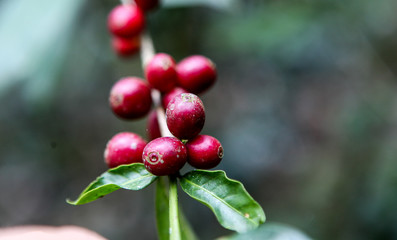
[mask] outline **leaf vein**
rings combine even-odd
[[[145,178],[149,178],[153,177],[149,175],[145,175],[143,176],[142,176],[138,178],[132,179],[121,184],[120,185],[120,186],[124,186],[130,184],[131,182],[138,181],[142,181],[140,180]]]
[[[239,215],[243,217],[243,219],[246,219],[253,223],[255,225],[257,225],[257,223],[253,220],[249,218],[247,218],[235,208],[233,207],[228,203],[211,192],[199,185],[189,180],[185,179],[184,180],[188,182],[189,182],[193,185],[200,189],[206,190],[204,191],[209,193],[208,194],[212,195],[213,197],[217,199],[221,202],[222,202],[227,206],[234,211]]]

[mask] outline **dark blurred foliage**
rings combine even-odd
[[[214,88],[202,96],[208,117],[203,132],[217,137],[224,145],[225,158],[218,168],[226,171],[229,177],[242,181],[250,193],[264,208],[268,221],[282,222],[298,227],[315,239],[397,239],[397,71],[397,0],[302,1],[243,0],[237,1],[211,1],[213,6],[162,8],[149,15],[148,26],[158,51],[170,53],[178,60],[192,54],[205,54],[217,64],[219,79]],[[128,122],[115,118],[108,106],[108,93],[113,83],[122,76],[131,75],[142,76],[139,56],[126,60],[118,59],[110,49],[106,20],[107,14],[118,1],[44,0],[1,0],[0,5],[0,98],[2,105],[0,116],[0,226],[29,224],[80,225],[96,231],[110,239],[155,239],[154,186],[138,192],[119,191],[93,203],[77,207],[65,204],[65,198],[75,198],[87,184],[106,169],[103,159],[103,150],[108,139],[120,131],[132,131],[145,135],[146,119]],[[210,210],[180,192],[181,205],[201,239],[211,239],[231,233],[221,228]],[[167,0],[167,4],[180,4],[184,1]]]

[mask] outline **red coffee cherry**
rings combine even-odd
[[[111,90],[109,99],[110,105],[114,113],[118,116],[122,118],[129,119],[136,119],[145,116],[150,110],[152,102],[151,91],[149,87],[142,79],[135,77],[127,77],[123,78],[114,84]]]
[[[177,82],[176,65],[174,59],[170,55],[163,53],[158,53],[152,58],[145,68],[145,75],[147,80],[152,87],[157,89],[161,92],[167,92],[173,89]]]
[[[200,135],[195,138],[189,141],[186,145],[188,153],[188,163],[192,166],[196,168],[203,169],[210,169],[215,167],[219,164],[222,159],[224,154],[223,152],[223,148],[220,142],[215,138],[211,136],[207,135]]]
[[[125,38],[114,36],[112,39],[112,46],[114,50],[119,56],[123,57],[127,57],[132,55],[139,51],[140,47],[140,38],[139,36],[135,36],[131,38]]]
[[[166,122],[169,129],[172,134],[176,137],[180,139],[191,139],[197,136],[203,128],[205,120],[205,111],[204,106],[202,102],[196,95],[189,93],[183,93],[173,98],[169,103],[166,110]]]
[[[156,110],[153,110],[149,113],[147,127],[148,138],[151,140],[161,137],[161,133],[158,121],[157,112]]]
[[[135,5],[131,4],[132,5],[119,5],[114,8],[110,13],[108,17],[108,27],[110,32],[117,36],[122,37],[130,37],[139,35],[143,31],[145,24],[145,20],[143,11]]]
[[[216,79],[217,74],[216,72],[215,65],[212,61],[207,58],[203,56],[198,55],[194,55],[186,58],[179,62],[177,66],[178,80],[179,85],[186,90],[195,94],[198,94],[203,92],[213,85]]]
[[[137,6],[145,11],[148,11],[153,9],[157,7],[158,7],[159,3],[159,0],[135,0],[135,2]]]
[[[187,158],[187,153],[185,145],[181,141],[176,138],[172,137],[161,137],[153,140],[147,144],[143,151],[142,158],[145,166],[147,170],[153,174],[158,176],[169,175],[176,173],[183,167],[186,162]]]
[[[143,150],[147,143],[147,142],[138,135],[134,133],[128,132],[123,132],[117,134],[110,139],[106,146],[104,154],[105,161],[109,168],[113,168],[118,166],[122,164],[128,164],[136,162],[142,162],[142,154]]]
[[[169,92],[168,92],[162,96],[162,105],[164,109],[166,109],[168,105],[169,102],[176,96],[183,93],[187,93],[189,92],[184,89],[179,87],[175,87],[174,89]]]

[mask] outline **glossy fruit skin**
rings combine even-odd
[[[173,89],[177,82],[176,64],[174,59],[170,55],[163,53],[158,53],[152,58],[145,68],[145,75],[147,80],[152,87],[155,88],[161,92],[167,92]]]
[[[132,55],[138,52],[140,48],[140,37],[138,36],[133,37],[129,38],[125,38],[114,36],[112,39],[111,44],[113,49],[119,56],[123,57],[127,57]]]
[[[203,128],[205,120],[205,111],[204,106],[200,98],[193,94],[189,93],[183,93],[174,97],[170,102],[167,107],[166,112],[166,122],[169,129],[172,134],[176,137],[180,139],[185,140],[191,139],[197,136]]]
[[[110,32],[116,36],[123,37],[127,38],[139,35],[143,30],[145,26],[145,19],[143,11],[140,8],[133,4],[128,5],[119,5],[114,8],[110,13],[108,17],[108,27]]]
[[[126,77],[121,79],[113,85],[111,90],[109,99],[110,105],[114,113],[118,116],[125,119],[136,119],[144,116],[150,111],[152,102],[151,93],[150,87],[141,79],[136,77]]]
[[[170,101],[176,96],[183,93],[190,93],[184,89],[179,87],[176,87],[170,91],[166,93],[162,96],[162,105],[164,109],[166,109]]]
[[[136,5],[145,11],[147,11],[157,8],[159,4],[159,0],[135,0]]]
[[[181,141],[176,138],[172,137],[161,137],[153,140],[147,144],[143,151],[142,158],[144,164],[147,170],[153,174],[159,176],[169,175],[177,173],[184,165],[187,160],[187,151],[185,145]]]
[[[161,137],[161,133],[158,121],[157,112],[156,110],[152,110],[149,114],[147,124],[147,130],[148,138],[151,140]]]
[[[142,162],[142,154],[143,150],[147,143],[147,142],[138,135],[134,133],[128,132],[121,132],[112,137],[108,142],[104,153],[104,157],[105,161],[109,168],[113,168],[118,166],[122,164],[128,164],[138,162]]]
[[[203,56],[199,55],[194,55],[184,59],[177,64],[178,82],[179,86],[194,94],[198,94],[203,92],[210,88],[215,82],[217,75],[215,64],[209,59]]]
[[[222,159],[224,154],[223,152],[223,148],[220,142],[215,138],[211,136],[207,135],[200,135],[186,143],[186,147],[188,152],[188,163],[192,166],[199,169],[210,169],[216,167],[220,163]]]

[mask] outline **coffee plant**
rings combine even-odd
[[[225,228],[242,234],[255,229],[265,222],[265,215],[260,205],[252,198],[239,181],[228,178],[225,172],[220,170],[207,170],[217,166],[224,157],[224,150],[220,141],[212,136],[200,134],[205,122],[205,107],[199,96],[209,90],[215,83],[217,76],[215,64],[207,57],[199,55],[189,56],[177,63],[169,53],[155,53],[150,36],[144,29],[146,25],[145,13],[156,9],[160,3],[155,0],[137,0],[133,1],[124,1],[109,12],[108,27],[112,37],[111,43],[115,53],[122,57],[128,57],[140,51],[145,79],[134,76],[126,76],[116,82],[110,91],[109,104],[115,116],[125,120],[134,120],[149,115],[147,129],[150,142],[146,142],[143,137],[131,132],[120,132],[110,139],[104,152],[105,162],[110,169],[101,175],[86,188],[75,201],[67,200],[71,205],[79,205],[91,202],[119,189],[140,190],[156,182],[156,214],[158,235],[159,239],[198,239],[195,235],[178,206],[178,183],[183,191],[212,210],[220,224]],[[180,170],[187,164],[196,169],[182,174]],[[236,235],[230,239],[247,239]]]

